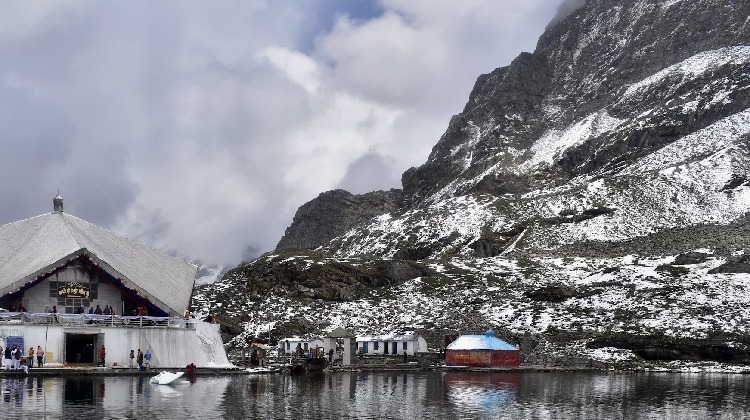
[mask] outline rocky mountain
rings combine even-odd
[[[478,78],[463,112],[453,117],[424,165],[404,172],[402,189],[356,196],[342,191],[327,192],[301,207],[275,252],[232,270],[215,286],[198,289],[195,298],[198,309],[217,311],[246,323],[246,329],[229,344],[237,346],[269,329],[276,334],[311,333],[339,325],[367,334],[415,331],[428,335],[434,348],[441,346],[441,333],[492,328],[522,347],[524,362],[584,366],[669,366],[675,360],[748,363],[750,338],[743,327],[750,319],[749,229],[750,211],[750,3],[743,0],[588,0],[580,9],[548,26],[533,53],[523,53],[510,64]]]
[[[322,193],[315,199],[305,204],[299,208],[291,224],[278,244],[276,249],[314,249],[326,243],[345,232],[367,222],[374,217],[395,211],[401,207],[401,191],[393,189],[389,191],[378,191],[360,195],[355,195],[343,190],[335,190]]]

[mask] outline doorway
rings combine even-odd
[[[392,345],[392,354],[397,355],[398,353],[398,344],[397,342],[393,342]]]
[[[95,357],[98,334],[81,334],[65,333],[65,363],[82,364],[95,364]]]

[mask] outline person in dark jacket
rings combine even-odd
[[[140,370],[143,364],[143,357],[144,357],[142,352],[141,349],[138,349],[136,361]]]
[[[21,369],[21,363],[20,365],[22,351],[19,349],[17,344],[14,344],[14,345],[13,349],[11,353],[13,358],[13,365],[14,369]]]
[[[11,348],[7,346],[4,352],[4,368],[5,370],[9,370],[11,368],[12,360]]]

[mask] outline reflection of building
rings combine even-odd
[[[130,350],[151,349],[158,366],[183,366],[191,362],[201,365],[210,362],[227,364],[216,326],[178,320],[188,308],[196,273],[194,265],[63,212],[62,198],[58,195],[53,201],[55,212],[0,226],[0,307],[8,309],[9,313],[0,313],[0,335],[12,335],[10,330],[19,331],[28,346],[46,348],[48,361],[63,363],[95,363],[97,349],[104,344],[107,350],[107,363],[128,364]],[[101,308],[102,315],[88,315],[89,309]],[[201,343],[213,344],[219,348],[209,348]],[[105,309],[111,307],[113,315]]]
[[[486,367],[511,367],[520,365],[520,352],[517,348],[502,340],[496,337],[494,331],[491,330],[483,335],[463,335],[459,337],[446,348],[446,365],[453,366]]]
[[[476,412],[478,408],[488,417],[501,417],[503,413],[498,411],[514,401],[520,386],[520,375],[505,373],[471,372],[446,372],[443,376],[443,382],[448,399],[463,412]]]

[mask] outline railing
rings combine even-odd
[[[0,325],[10,324],[53,325],[84,327],[100,327],[104,326],[133,328],[160,327],[183,328],[194,329],[196,320],[191,319],[187,320],[182,318],[172,317],[137,316],[82,314],[40,313],[18,312],[2,312],[0,315]]]

